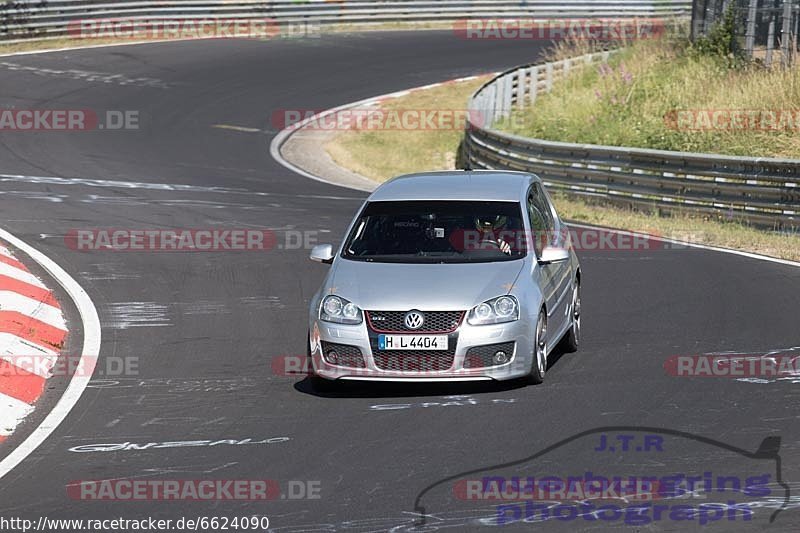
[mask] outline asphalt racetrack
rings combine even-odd
[[[760,485],[762,490],[678,502],[698,507],[698,501],[759,501],[751,520],[726,516],[712,521],[710,508],[692,521],[666,512],[639,528],[668,531],[700,528],[699,516],[710,522],[704,529],[793,531],[800,527],[799,384],[793,379],[732,379],[671,376],[664,364],[671,356],[716,353],[765,354],[774,351],[798,355],[800,269],[791,266],[703,249],[654,246],[651,249],[582,251],[583,343],[579,352],[552,357],[545,384],[527,387],[523,382],[490,385],[355,384],[332,394],[315,393],[306,378],[280,375],[282,356],[305,356],[308,302],[328,267],[307,261],[308,249],[286,245],[286,235],[314,234],[319,242],[337,243],[365,194],[296,176],[270,158],[271,114],[278,109],[324,109],[385,93],[470,75],[510,68],[537,59],[544,44],[505,40],[465,41],[447,31],[365,33],[267,42],[245,40],[170,42],[0,58],[0,92],[5,108],[138,110],[141,127],[137,131],[5,132],[0,134],[2,227],[51,257],[89,292],[102,322],[101,363],[106,356],[136,362],[136,369],[121,375],[96,375],[68,417],[34,453],[0,480],[0,516],[67,519],[269,517],[271,531],[564,530],[625,528],[625,515],[571,515],[525,524],[525,502],[471,501],[458,495],[467,480],[493,476],[698,472],[752,480],[740,486]],[[279,246],[269,252],[157,253],[71,250],[64,238],[72,230],[89,228],[244,228],[274,230]],[[274,480],[282,493],[270,501],[93,501],[78,497],[66,487],[82,480]],[[42,418],[36,414],[0,447],[5,457]],[[636,447],[612,453],[602,446],[630,434]],[[80,320],[68,300],[64,304],[76,349]],[[42,410],[57,401],[58,385],[42,399]]]

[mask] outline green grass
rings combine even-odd
[[[718,128],[705,131],[694,131],[676,127],[675,112],[683,110],[782,110],[800,113],[800,70],[766,69],[753,65],[737,69],[729,68],[727,59],[693,54],[685,41],[662,39],[636,42],[612,58],[608,65],[589,67],[556,84],[551,94],[540,94],[534,106],[515,113],[509,119],[497,125],[501,129],[525,136],[559,141],[748,156],[800,158],[800,124],[781,130],[749,128],[736,129]]]

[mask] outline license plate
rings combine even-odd
[[[448,350],[448,335],[388,335],[382,334],[378,336],[378,348],[383,351],[394,350],[425,350],[429,351]]]

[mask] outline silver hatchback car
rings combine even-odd
[[[330,244],[314,246],[310,259],[332,265],[321,287],[310,302],[308,352],[312,362],[315,386],[323,387],[335,380],[403,381],[451,381],[504,380],[527,376],[535,384],[544,381],[548,354],[561,340],[565,351],[576,351],[580,338],[580,269],[567,228],[557,214],[540,178],[529,173],[490,171],[452,171],[398,176],[380,186],[368,197],[348,229],[345,240],[337,251]]]

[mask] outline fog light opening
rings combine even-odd
[[[494,354],[493,361],[496,364],[503,364],[507,363],[509,359],[507,354],[503,351],[498,351]]]
[[[338,353],[334,350],[330,350],[327,354],[327,359],[329,363],[334,364],[338,364],[339,360],[338,357]]]

